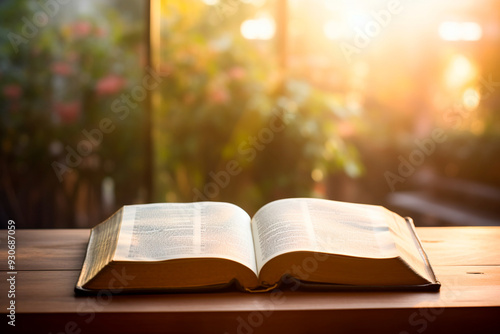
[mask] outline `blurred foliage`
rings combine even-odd
[[[2,1],[0,5],[0,135],[2,170],[2,213],[18,219],[20,224],[30,222],[31,226],[67,226],[74,223],[78,215],[89,218],[84,224],[93,225],[108,214],[101,206],[101,187],[105,176],[113,179],[119,202],[135,200],[141,180],[129,178],[142,171],[140,139],[142,119],[140,107],[133,109],[125,120],[120,119],[111,110],[111,103],[127,92],[141,79],[144,66],[139,56],[143,51],[143,19],[136,5],[135,21],[122,18],[114,5],[93,3],[90,11],[82,13],[78,10],[90,4],[67,5],[55,3],[55,7],[44,7],[35,1]],[[79,151],[79,144],[88,139],[83,132],[99,129],[101,120],[109,118],[114,129],[109,135],[101,132],[102,140],[96,135],[90,149]],[[80,154],[81,161],[74,157],[75,166],[69,166],[67,156],[71,149]],[[30,207],[29,212],[24,211],[23,207]]]
[[[397,170],[400,156],[407,157],[416,148],[415,139],[427,139],[434,128],[444,128],[447,137],[416,171],[430,170],[445,177],[465,179],[500,186],[498,175],[500,138],[498,37],[491,33],[475,44],[442,42],[431,28],[439,23],[439,16],[427,22],[424,30],[412,29],[410,35],[402,34],[396,22],[349,66],[337,44],[316,33],[323,22],[320,18],[331,14],[308,2],[292,2],[305,6],[290,12],[288,55],[289,65],[286,69],[276,60],[280,51],[275,40],[266,41],[246,40],[240,34],[240,23],[263,13],[276,14],[275,0],[258,7],[246,1],[222,0],[216,6],[207,6],[200,0],[162,1],[161,23],[152,32],[160,34],[160,49],[151,51],[160,58],[158,69],[163,75],[161,86],[155,90],[153,134],[155,151],[155,201],[221,200],[236,203],[251,213],[270,200],[284,197],[315,196],[380,204],[390,191],[383,173]],[[144,133],[143,109],[138,102],[123,120],[112,106],[140,84],[145,73],[144,2],[115,0],[75,2],[48,7],[36,0],[0,1],[0,217],[16,217],[20,226],[57,227],[94,225],[118,206],[141,201]],[[452,92],[446,89],[445,73],[453,54],[467,56],[477,73],[464,86]],[[87,139],[84,132],[97,129],[104,118],[111,119],[113,130],[72,168],[66,170],[68,153]],[[479,104],[466,115],[449,115],[450,106],[463,106],[463,89],[476,88],[481,94]],[[484,22],[495,27],[500,20],[499,3],[492,0],[474,10],[482,13]],[[104,192],[116,194],[115,208],[104,208]],[[420,187],[410,177],[395,190],[408,190]]]
[[[342,138],[340,127],[343,120],[358,117],[345,107],[341,96],[316,89],[306,82],[286,76],[277,64],[272,41],[249,41],[240,36],[239,27],[242,21],[257,13],[256,7],[240,2],[237,9],[228,6],[235,1],[209,7],[198,1],[164,1],[161,26],[160,67],[167,74],[159,97],[161,101],[155,111],[156,178],[157,182],[156,196],[159,201],[221,200],[236,203],[251,212],[272,199],[301,196],[325,196],[324,192],[314,193],[315,182],[310,175],[315,169],[320,176],[342,171],[354,178],[362,173],[355,148]],[[236,165],[234,175],[228,173],[228,163]],[[229,181],[221,176],[229,174]]]

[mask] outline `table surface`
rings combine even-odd
[[[457,333],[500,333],[500,227],[420,227],[417,231],[436,274],[442,285],[440,292],[325,292],[283,291],[278,294],[251,294],[236,292],[222,292],[179,294],[111,295],[107,292],[95,297],[76,297],[73,289],[80,271],[89,235],[89,230],[16,230],[16,242],[16,330],[30,332],[35,328],[38,333],[97,333],[101,332],[140,333],[180,332],[235,333],[262,333],[266,332],[311,333],[356,332],[363,331],[390,333],[440,333],[453,331]],[[3,276],[0,282],[0,307],[2,314],[2,327],[7,326],[6,311],[10,299],[8,299],[7,230],[0,232],[0,270]]]

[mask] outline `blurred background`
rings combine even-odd
[[[383,205],[403,215],[411,215],[417,225],[500,225],[500,1],[486,0],[399,1],[287,0],[187,0],[151,1],[1,0],[0,7],[0,223],[3,228],[11,218],[19,228],[56,228],[93,227],[125,204],[155,202],[227,201],[239,205],[251,215],[267,202],[284,197],[313,197]]]

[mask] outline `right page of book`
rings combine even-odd
[[[318,199],[304,198],[296,198],[274,201],[261,208],[255,215],[252,221],[252,226],[258,271],[270,259],[281,254],[294,251],[309,251],[367,258],[391,258],[400,256],[420,273],[426,276],[425,265],[405,220],[383,207]]]

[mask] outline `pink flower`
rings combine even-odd
[[[91,30],[92,30],[92,26],[89,22],[85,21],[78,21],[72,25],[72,31],[75,36],[80,37],[84,37],[90,34]]]
[[[347,122],[340,122],[342,123],[338,124],[338,132],[341,137],[345,138],[352,137],[355,133],[355,129],[351,123]]]
[[[69,62],[74,62],[78,60],[80,56],[77,52],[73,51],[69,52],[66,58]]]
[[[104,29],[100,27],[97,27],[95,31],[95,35],[98,37],[103,37],[107,36],[108,32]]]
[[[111,95],[116,93],[120,91],[124,86],[126,82],[124,78],[117,75],[111,74],[107,76],[102,78],[97,82],[96,86],[96,90],[98,95]]]
[[[3,87],[3,92],[4,96],[10,99],[17,99],[21,96],[22,92],[21,86],[17,84],[11,84]]]
[[[246,72],[244,68],[238,66],[234,66],[228,70],[228,76],[233,79],[236,80],[238,80],[244,78],[246,74]]]
[[[209,100],[214,103],[217,104],[223,104],[229,101],[230,97],[227,91],[223,89],[215,89],[209,92]]]
[[[81,105],[80,101],[74,101],[72,102],[60,103],[56,103],[54,107],[57,114],[62,122],[66,124],[70,124],[75,122],[80,116],[81,112]]]
[[[166,62],[162,62],[160,65],[160,71],[163,75],[167,75],[173,72],[174,68],[174,65]]]
[[[51,67],[52,72],[59,75],[66,76],[70,74],[71,74],[72,70],[70,65],[64,62],[54,62]]]
[[[322,182],[316,182],[313,189],[314,189],[315,194],[322,197],[326,196],[326,187],[324,183]]]

